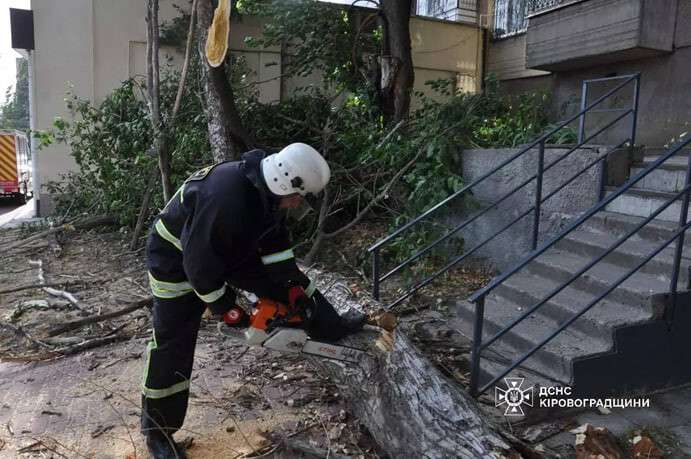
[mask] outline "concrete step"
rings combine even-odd
[[[682,166],[672,162],[675,158],[669,158],[671,159],[661,165],[656,169],[650,172],[633,186],[637,189],[647,189],[656,191],[671,192],[676,192],[681,190],[684,186],[686,174],[686,163]],[[630,168],[630,176],[632,177],[644,170],[650,163],[643,162],[635,164]]]
[[[585,335],[594,339],[604,341],[611,341],[613,328],[620,326],[643,322],[653,317],[652,309],[634,307],[605,298],[574,322],[571,326]],[[521,312],[525,311],[542,301],[563,284],[522,271],[510,277],[494,290],[496,295],[519,306]],[[595,294],[568,286],[555,295],[535,312],[546,320],[559,325],[569,320],[595,299]]]
[[[642,154],[644,158],[656,158],[667,153],[671,149],[668,147],[644,147]],[[684,148],[675,154],[672,159],[674,159],[680,162],[688,157],[688,154],[691,153],[691,148]]]
[[[461,349],[472,343],[473,332],[472,325],[467,319],[467,315],[462,318],[456,315],[456,308],[451,308],[443,314],[439,313],[438,318],[446,323],[445,327],[454,332],[443,335],[449,347]],[[511,361],[503,355],[511,355],[507,353],[502,355],[493,350],[483,353],[483,358],[481,359],[479,380],[480,386],[483,386],[510,367]],[[536,385],[535,393],[537,396],[537,386],[545,387],[558,385],[559,383],[527,368],[519,367],[503,377],[525,378],[524,390]],[[495,387],[491,387],[484,393],[488,400],[492,401],[495,396]],[[507,389],[504,381],[500,380],[494,385],[502,389]],[[470,369],[470,359],[466,367]],[[430,318],[435,317],[432,312]],[[429,327],[434,327],[433,322]]]
[[[651,298],[656,294],[669,292],[669,283],[649,274],[640,271],[635,273],[605,297],[609,301],[622,303],[634,308],[647,312],[651,310]],[[538,276],[546,278],[558,283],[562,283],[566,281],[593,259],[579,254],[556,250],[550,250],[534,260],[525,267],[527,271]],[[590,294],[598,296],[627,273],[632,268],[625,268],[614,264],[600,262],[573,281],[572,286],[577,289]]]
[[[611,341],[596,339],[572,328],[567,328],[525,361],[521,366],[545,377],[566,384],[571,383],[571,363],[577,357],[608,351],[612,346]],[[514,362],[558,329],[556,324],[537,314],[533,314],[513,328],[483,352],[483,356],[510,362]],[[485,342],[522,313],[518,305],[504,298],[490,294],[485,301],[485,318],[483,328],[483,342]],[[462,320],[460,326],[464,334],[468,333],[472,336],[475,314],[475,304],[460,300],[457,304],[457,314]]]
[[[583,228],[590,231],[608,234],[615,236],[622,236],[627,234],[644,221],[643,217],[629,215],[613,212],[601,211],[594,215],[583,224]],[[678,222],[673,222],[653,219],[639,230],[632,237],[654,243],[661,243],[672,237],[678,226]],[[685,239],[685,244],[691,246],[691,236]]]
[[[527,367],[520,366],[507,374],[502,378],[524,378],[523,389],[534,387],[533,398],[537,398],[539,387],[546,387],[563,386],[563,382],[549,378],[542,374],[538,373]],[[490,353],[484,354],[480,364],[480,369],[479,388],[480,388],[503,373],[510,366],[511,362],[494,352]],[[499,380],[493,387],[488,388],[485,394],[491,400],[495,400],[495,386],[504,390],[508,387],[503,380]],[[524,408],[524,413],[529,415],[531,408]],[[511,417],[515,421],[519,421],[524,418],[519,418]],[[499,409],[506,410],[506,405],[502,405]]]
[[[584,229],[574,231],[558,242],[555,248],[587,256],[592,260],[607,251],[618,239],[618,235],[589,231]],[[627,269],[631,269],[661,246],[663,242],[653,242],[639,238],[627,240],[602,260],[602,262],[614,264]],[[675,244],[671,243],[641,268],[641,272],[648,274],[668,283],[671,278],[675,253]],[[688,250],[682,255],[679,280],[685,285],[688,278],[688,269],[691,264],[691,260],[687,258],[690,252]]]
[[[643,217],[648,217],[656,210],[674,196],[672,193],[643,189],[638,189],[632,188],[606,206],[607,211],[629,215]],[[681,200],[679,199],[670,205],[662,212],[655,219],[674,222],[678,221],[681,210]],[[613,193],[616,189],[608,187],[607,192],[608,196]]]

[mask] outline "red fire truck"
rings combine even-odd
[[[20,204],[25,203],[27,198],[32,196],[32,189],[30,155],[29,144],[26,135],[19,131],[13,130],[0,130],[0,197],[11,199]]]

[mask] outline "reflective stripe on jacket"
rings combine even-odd
[[[202,169],[191,176],[170,200],[153,225],[154,237],[150,238],[147,248],[147,263],[150,274],[150,284],[155,297],[167,298],[194,292],[206,303],[218,302],[226,292],[226,280],[233,271],[239,269],[248,258],[259,256],[272,279],[285,283],[296,282],[306,287],[309,281],[297,267],[283,216],[277,210],[277,200],[266,188],[261,178],[260,163],[266,154],[260,150],[254,150],[245,154],[242,161],[224,162]]]

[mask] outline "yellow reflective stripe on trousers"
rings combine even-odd
[[[152,274],[148,273],[150,287],[153,295],[159,298],[168,299],[180,297],[193,291],[191,284],[187,281],[175,283],[160,281],[154,278]]]
[[[155,224],[155,228],[157,232],[161,237],[175,246],[178,250],[182,251],[181,243],[179,239],[174,236],[165,226],[160,217]]]
[[[226,290],[226,285],[224,284],[221,288],[206,294],[201,294],[195,290],[195,292],[200,299],[206,303],[213,303],[219,299],[225,294]]]
[[[182,381],[167,388],[161,389],[153,389],[145,387],[142,387],[142,392],[145,397],[152,399],[158,399],[167,397],[183,391],[188,389],[190,385],[189,381]]]
[[[261,262],[265,265],[276,263],[294,258],[294,254],[292,249],[288,249],[280,252],[275,253],[261,257]]]
[[[160,399],[188,389],[190,385],[189,380],[179,382],[169,387],[161,389],[154,389],[146,387],[151,359],[151,352],[157,348],[156,337],[155,339],[155,331],[153,335],[153,340],[148,343],[147,348],[147,358],[145,370],[142,383],[142,394],[146,397],[152,399]]]

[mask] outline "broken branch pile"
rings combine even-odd
[[[148,318],[140,316],[133,318],[127,316],[152,303],[145,281],[144,268],[137,254],[126,249],[119,232],[106,233],[87,230],[110,226],[117,221],[111,216],[85,219],[62,225],[23,238],[22,230],[4,231],[0,243],[7,254],[5,268],[0,272],[5,288],[0,291],[0,329],[10,333],[0,333],[0,357],[7,360],[39,360],[77,353],[92,348],[142,335],[148,327]],[[53,239],[56,243],[45,245],[41,241]],[[72,336],[60,336],[72,331]],[[28,259],[27,248],[32,251]]]

